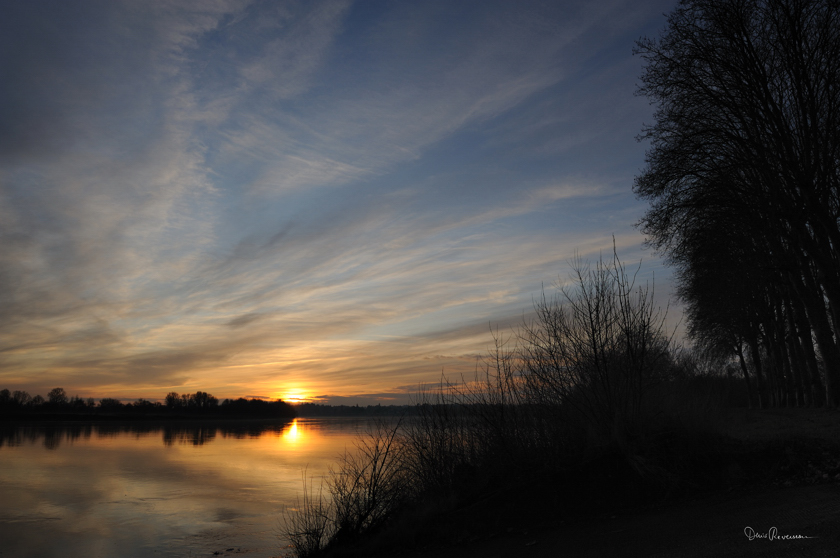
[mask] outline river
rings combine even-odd
[[[293,510],[302,491],[304,474],[314,482],[314,491],[342,452],[353,449],[357,436],[365,432],[369,419],[307,418],[284,423],[251,421],[157,425],[140,423],[1,426],[0,440],[0,556],[31,557],[167,557],[245,555],[252,558],[281,556],[290,552],[281,536],[284,510]]]

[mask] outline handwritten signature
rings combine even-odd
[[[765,533],[758,533],[753,529],[748,526],[743,530],[749,541],[756,539],[779,540],[808,539],[815,538],[818,538],[801,535],[779,535],[776,527],[771,527],[769,531]]]

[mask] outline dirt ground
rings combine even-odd
[[[753,410],[741,409],[729,411],[724,426],[724,431],[736,438],[746,440],[766,440],[799,437],[817,438],[840,443],[840,410],[797,408],[783,408],[779,409]]]
[[[526,523],[512,521],[510,526],[501,529],[487,530],[466,540],[439,546],[431,539],[417,549],[401,554],[406,558],[476,558],[511,557],[534,558],[563,557],[660,557],[665,558],[726,557],[840,557],[840,478],[818,475],[816,480],[781,481],[769,486],[743,488],[579,521],[569,518],[563,521]],[[756,441],[798,439],[812,439],[834,444],[840,443],[840,412],[817,409],[780,409],[760,411],[735,410],[726,419],[726,429],[733,438]],[[747,535],[752,530],[752,541]]]
[[[840,552],[840,484],[769,488],[757,493],[731,493],[665,506],[578,523],[572,522],[513,528],[484,538],[436,548],[432,540],[426,548],[405,554],[405,558],[474,558],[507,557],[538,558],[561,557],[660,557],[665,558],[734,557],[836,557]],[[791,539],[770,538],[773,527],[777,536],[811,537]],[[751,541],[744,532],[750,527],[757,536]]]

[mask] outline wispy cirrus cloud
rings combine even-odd
[[[36,391],[62,384],[96,394],[149,397],[172,388],[211,389],[221,396],[277,390],[285,383],[310,384],[313,393],[389,393],[390,387],[434,380],[441,371],[468,372],[486,347],[488,323],[509,324],[529,311],[532,295],[559,275],[576,250],[587,257],[611,249],[613,234],[622,253],[636,258],[641,238],[631,229],[640,212],[628,185],[640,164],[641,148],[629,140],[649,110],[637,99],[625,99],[636,66],[628,49],[641,30],[659,26],[664,3],[482,3],[276,2],[220,0],[211,2],[80,2],[73,10],[49,1],[16,4],[1,27],[0,68],[9,78],[0,92],[0,350],[0,382]]]

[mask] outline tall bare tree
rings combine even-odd
[[[767,374],[767,395],[774,404],[801,402],[805,377],[811,386],[817,354],[823,363],[826,402],[833,407],[840,404],[840,163],[840,5],[835,0],[684,0],[670,16],[661,38],[638,40],[637,51],[646,63],[639,92],[656,104],[655,123],[644,128],[640,138],[650,140],[646,169],[635,179],[635,193],[652,204],[640,224],[651,245],[663,252],[680,271],[683,299],[695,302],[694,331],[732,324],[725,306],[717,307],[697,287],[715,279],[707,276],[696,284],[696,274],[709,274],[705,266],[740,260],[755,271],[719,281],[721,288],[731,288],[748,298],[731,311],[748,313],[738,318],[734,335],[748,345],[762,394],[762,371]],[[698,248],[698,239],[738,253],[709,260],[707,248]],[[713,271],[722,276],[733,268],[717,267]],[[729,305],[733,297],[720,297],[719,304]],[[739,238],[737,249],[727,241]],[[813,360],[807,355],[816,346]]]

